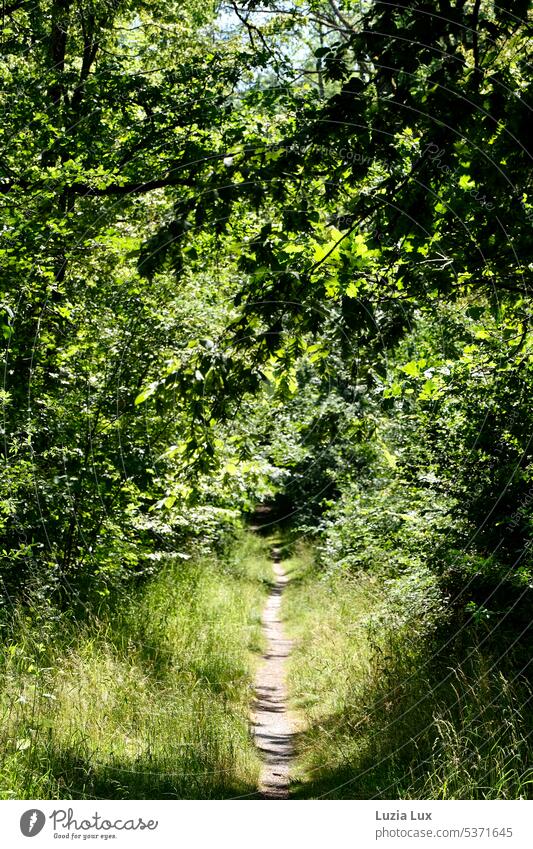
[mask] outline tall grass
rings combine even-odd
[[[453,649],[446,647],[434,623],[443,615],[437,593],[427,575],[418,571],[391,582],[370,574],[320,570],[314,565],[311,551],[301,548],[286,564],[293,578],[287,590],[284,615],[296,643],[288,680],[294,704],[304,716],[306,727],[301,737],[294,795],[309,798],[428,798],[432,799],[529,798],[533,796],[533,693],[522,664],[503,659],[492,641],[490,650],[472,631],[462,642],[455,660]]]
[[[256,656],[260,649],[260,614],[265,599],[271,567],[264,543],[248,535],[239,541],[231,558],[169,559],[160,573],[113,613],[80,624],[50,610],[19,609],[0,658],[3,682],[0,700],[0,798],[226,798],[254,791],[259,767],[248,726],[250,691]]]

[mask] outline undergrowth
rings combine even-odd
[[[250,691],[256,656],[261,647],[260,616],[267,590],[271,567],[264,543],[248,534],[238,542],[231,557],[205,556],[188,560],[170,557],[157,576],[137,590],[132,598],[96,618],[90,615],[81,623],[57,611],[38,609],[30,604],[14,612],[0,657],[4,685],[0,697],[0,798],[225,798],[253,792],[257,783],[258,761],[248,729]]]
[[[392,579],[372,573],[316,566],[311,550],[301,546],[285,563],[292,578],[285,599],[284,613],[288,629],[296,642],[288,676],[293,705],[300,711],[306,724],[299,741],[299,760],[292,793],[302,798],[497,799],[531,798],[533,794],[533,740],[530,734],[533,716],[533,692],[527,678],[527,665],[507,651],[496,635],[471,629],[463,633],[459,649],[440,635],[454,633],[455,622],[447,621],[446,605],[431,574],[417,568]]]

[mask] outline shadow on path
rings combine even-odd
[[[290,766],[295,754],[295,742],[297,734],[287,706],[286,671],[286,661],[292,650],[292,641],[286,638],[280,616],[282,596],[288,577],[280,561],[280,550],[274,547],[273,553],[275,580],[263,614],[262,623],[268,645],[255,681],[255,698],[252,710],[252,718],[255,742],[263,761],[258,790],[260,799],[287,799],[289,794]]]

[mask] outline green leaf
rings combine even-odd
[[[136,406],[143,403],[155,393],[160,383],[159,381],[154,381],[139,394],[135,399],[134,403]]]

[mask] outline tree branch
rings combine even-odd
[[[95,36],[95,20],[94,15],[89,15],[87,28],[82,16],[82,24],[84,47],[83,45],[82,63],[78,83],[72,96],[71,105],[74,111],[78,111],[82,101],[84,85],[88,77],[98,51],[98,43]]]
[[[2,11],[2,17],[8,16],[26,6],[30,6],[35,5],[29,0],[20,0],[20,2],[16,2],[10,5],[3,6]]]
[[[472,16],[473,44],[474,65],[476,73],[479,73],[480,68],[479,59],[479,36],[478,31],[479,19],[479,15],[481,0],[475,0]]]

